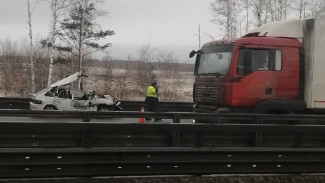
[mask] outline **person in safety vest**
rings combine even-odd
[[[159,101],[158,97],[159,97],[158,93],[158,89],[157,82],[153,82],[147,89],[145,101],[145,103],[147,107],[147,111],[151,112],[155,112],[156,110],[157,104],[158,106]],[[146,120],[150,120],[150,118],[146,118]],[[161,119],[155,119],[156,121]]]

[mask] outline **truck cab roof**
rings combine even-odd
[[[225,39],[216,40],[208,42],[203,45],[203,47],[214,46],[219,45],[234,44],[234,42],[238,39],[234,38],[223,38]]]
[[[251,36],[258,37],[280,37],[291,38],[295,38],[301,41],[302,41],[303,35],[303,21],[298,19],[289,19],[287,20],[277,21],[264,24],[248,32],[244,37],[253,37]]]
[[[236,44],[237,45],[251,45],[270,46],[283,46],[296,47],[300,47],[302,46],[301,42],[297,39],[293,38],[270,37],[242,37],[240,38],[233,39],[235,38],[228,39],[223,39],[211,41],[205,44],[204,44],[202,48],[211,46],[222,45]]]

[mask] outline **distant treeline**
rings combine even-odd
[[[111,67],[117,69],[124,69],[128,70],[134,68],[134,69],[138,68],[139,65],[141,65],[145,66],[145,63],[142,61],[132,61],[118,60],[106,61],[102,61],[94,59],[90,59],[92,60],[88,60],[85,62],[85,66],[90,67],[106,67],[104,68]],[[172,67],[175,68],[176,68],[180,71],[185,72],[193,72],[194,70],[194,64],[184,63],[176,63],[156,62],[151,62],[148,64],[150,64],[153,70],[167,70]]]
[[[165,87],[164,92],[169,92],[169,95],[165,94],[164,96],[170,96],[177,97],[181,94],[178,90],[183,84],[182,80],[186,76],[180,75],[180,72],[193,72],[194,68],[194,64],[171,62],[155,62],[133,61],[118,60],[106,61],[102,61],[94,59],[88,59],[83,62],[85,68],[96,67],[92,69],[98,68],[102,72],[94,73],[86,73],[92,79],[95,75],[101,77],[105,83],[104,88],[108,88],[111,90],[107,91],[103,90],[103,92],[111,93],[124,99],[128,99],[129,93],[142,95],[142,89],[155,78],[164,78],[165,83],[160,83],[162,88]],[[10,53],[8,54],[0,55],[0,95],[11,97],[30,97],[31,83],[30,70],[28,57]],[[41,56],[35,58],[35,80],[36,92],[47,87],[48,72],[49,64],[48,59]],[[57,81],[67,76],[68,75],[78,71],[78,62],[59,59],[54,61],[53,81]],[[123,69],[126,71],[124,74],[114,75],[112,71],[114,69]],[[126,88],[125,91],[130,91],[121,97],[121,88],[124,84]],[[159,75],[155,75],[153,71],[160,70]],[[114,90],[115,84],[111,80],[118,81],[116,88]],[[133,86],[128,83],[135,83]],[[169,97],[171,101],[174,98]]]

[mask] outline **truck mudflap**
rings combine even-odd
[[[306,109],[306,105],[305,101],[301,100],[280,99],[266,99],[268,100],[264,100],[257,104],[254,109],[254,113],[268,113],[276,111],[289,112],[299,111],[303,111]]]

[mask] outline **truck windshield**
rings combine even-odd
[[[230,63],[233,47],[233,45],[216,45],[214,46],[204,47],[201,52],[199,56],[199,62],[197,70],[197,74],[200,75],[208,75],[212,74],[219,75],[226,75],[228,71]]]

